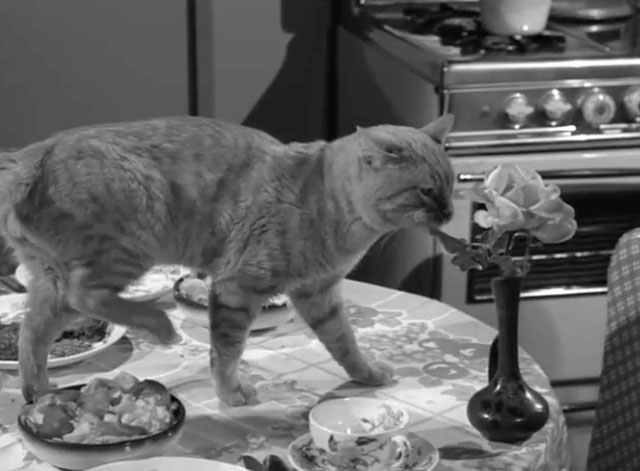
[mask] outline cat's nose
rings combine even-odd
[[[433,188],[426,186],[418,187],[418,192],[421,198],[428,206],[435,210],[440,223],[447,223],[453,216],[453,208],[450,200],[444,197]]]
[[[452,218],[454,213],[453,208],[453,206],[449,203],[448,202],[442,210],[441,209],[442,218],[444,223],[449,222]]]

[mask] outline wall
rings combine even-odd
[[[188,113],[187,24],[187,0],[1,0],[0,10],[0,147],[21,146],[47,136],[56,131],[80,125]],[[330,0],[196,0],[199,105],[200,114],[259,127],[286,141],[316,139],[325,136],[327,129],[327,82]]]
[[[0,147],[19,146],[45,137],[58,130],[80,125],[167,115],[186,114],[188,110],[186,37],[186,1],[178,0],[1,0],[0,5]]]
[[[328,100],[326,95],[329,58],[329,25],[331,14],[331,0],[197,0],[199,108],[200,114],[249,125],[262,129],[285,141],[318,139],[327,135]]]

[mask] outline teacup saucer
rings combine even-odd
[[[310,434],[305,434],[292,442],[288,448],[288,458],[293,467],[298,471],[353,471],[352,469],[332,464],[327,459],[314,445]],[[436,466],[439,460],[439,453],[433,444],[421,437],[410,432],[407,437],[412,445],[413,451],[408,467],[404,468],[405,470],[418,471],[432,471]]]

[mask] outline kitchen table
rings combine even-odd
[[[173,346],[159,346],[146,336],[131,330],[118,342],[96,355],[77,364],[51,370],[51,379],[60,386],[83,382],[94,376],[112,376],[119,371],[126,371],[142,378],[153,378],[166,384],[187,406],[187,420],[178,447],[166,451],[167,455],[195,456],[235,463],[245,453],[259,459],[268,453],[285,457],[288,444],[308,431],[307,414],[313,405],[325,398],[361,395],[392,399],[402,403],[411,412],[411,433],[431,442],[439,451],[438,471],[515,470],[569,470],[569,460],[565,421],[548,381],[539,367],[524,351],[520,351],[521,370],[528,383],[543,393],[550,406],[550,418],[545,427],[520,446],[487,442],[466,420],[466,404],[472,394],[487,383],[487,361],[490,342],[496,334],[494,329],[447,305],[427,298],[347,280],[343,287],[349,318],[366,356],[393,364],[398,380],[386,387],[368,388],[352,383],[298,317],[271,330],[252,333],[240,367],[257,389],[260,402],[254,405],[234,408],[223,406],[216,397],[209,371],[207,312],[179,305],[169,298],[166,307],[183,339]],[[15,418],[22,403],[16,371],[1,371],[0,376],[0,458],[5,471],[42,471],[55,469],[25,451],[16,430]]]

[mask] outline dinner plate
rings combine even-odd
[[[295,440],[289,445],[288,452],[288,457],[291,465],[298,471],[351,471],[352,469],[347,467],[332,465],[327,459],[313,444],[313,440],[308,433]],[[410,432],[407,436],[413,450],[407,467],[402,469],[405,471],[431,471],[435,469],[439,460],[439,453],[436,447],[432,443],[421,437]]]
[[[96,343],[89,349],[83,352],[63,357],[55,357],[49,356],[47,364],[47,368],[54,368],[61,367],[80,362],[97,354],[119,341],[123,337],[126,332],[126,328],[119,325],[111,324],[109,328],[107,335],[102,341]],[[9,323],[21,319],[25,312],[26,306],[26,297],[22,294],[13,294],[9,295],[0,296],[0,323]],[[0,369],[5,370],[18,370],[19,366],[18,361],[14,360],[0,360]]]
[[[91,468],[88,471],[176,471],[247,471],[245,468],[218,461],[197,458],[181,457],[158,457],[141,460],[131,460],[115,462]]]
[[[255,332],[265,330],[273,329],[282,325],[292,320],[295,315],[295,309],[291,306],[291,302],[287,300],[286,305],[279,307],[271,307],[264,310],[263,308],[252,324],[251,331]],[[208,295],[197,301],[184,296],[181,284],[186,280],[191,278],[191,275],[185,275],[175,281],[173,290],[174,298],[186,308],[198,312],[207,313],[208,307]]]
[[[132,300],[141,301],[157,299],[171,293],[175,281],[190,271],[186,268],[178,265],[157,265],[144,274],[141,278],[129,285],[121,294],[121,297]],[[15,274],[16,279],[25,286],[28,287],[29,282],[31,275],[26,267],[22,264],[17,267]]]
[[[292,307],[282,307],[284,308],[273,309],[266,311],[261,311],[252,324],[251,331],[256,333],[277,328],[293,320],[295,316],[295,309]],[[195,307],[187,305],[183,305],[180,309],[184,310],[194,316],[208,316],[208,312],[207,308],[199,307]]]

